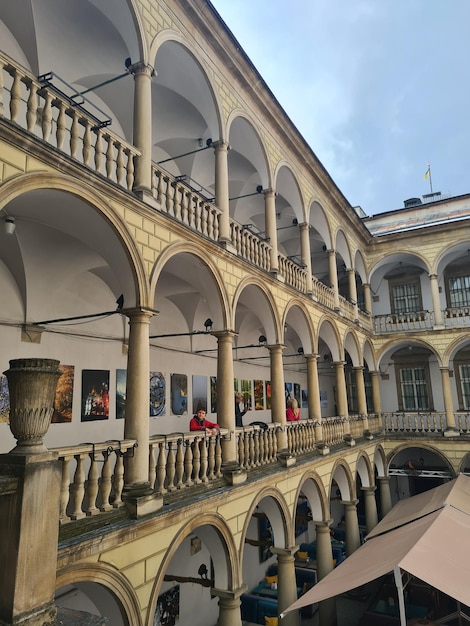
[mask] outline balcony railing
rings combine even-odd
[[[254,425],[230,431],[223,429],[216,435],[208,435],[202,432],[185,432],[151,437],[149,447],[149,482],[155,493],[162,496],[164,502],[191,488],[203,485],[209,485],[222,478],[223,456],[222,450],[224,438],[236,437],[236,461],[239,467],[249,472],[278,462],[278,434],[281,424],[271,423],[264,425]],[[124,485],[124,457],[133,456],[136,440],[99,442],[52,449],[58,453],[62,469],[60,520],[61,525],[117,509],[124,505],[122,497]],[[356,416],[349,418],[323,418],[320,423],[308,419],[286,425],[287,451],[291,456],[314,455],[318,444],[323,444],[330,448],[344,444],[348,430],[357,440],[364,436],[364,418]],[[379,420],[375,429],[369,421],[369,429],[379,432]],[[318,439],[318,432],[322,432],[322,440]]]
[[[0,116],[27,131],[50,146],[67,155],[89,169],[128,190],[132,189],[134,181],[134,159],[141,153],[135,147],[125,142],[105,126],[101,126],[98,120],[82,106],[49,83],[40,81],[25,69],[19,66],[3,53],[0,56]]]
[[[443,317],[446,328],[455,328],[470,327],[470,307],[454,307],[446,308],[443,312]]]
[[[388,333],[404,331],[413,331],[428,330],[433,328],[434,320],[434,312],[425,310],[427,311],[423,311],[395,314],[374,315],[374,329],[376,333]]]

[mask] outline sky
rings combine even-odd
[[[401,208],[405,199],[422,196],[433,191],[452,196],[470,193],[470,34],[470,0],[210,0],[280,104],[352,206],[360,206],[368,216]],[[429,163],[432,176],[424,180]]]

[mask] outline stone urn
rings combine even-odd
[[[47,448],[43,445],[43,438],[47,432],[51,422],[57,382],[61,374],[58,360],[38,358],[10,359],[10,369],[4,372],[8,382],[10,401],[10,429],[17,441],[17,445],[10,453],[15,454],[35,454],[47,452]]]

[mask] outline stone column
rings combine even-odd
[[[390,478],[386,476],[382,476],[377,478],[379,485],[380,496],[381,508],[381,513],[382,519],[392,508],[392,504],[390,486]]]
[[[284,349],[283,345],[278,344],[268,346],[270,353],[271,383],[271,406],[272,422],[279,423],[282,427],[278,434],[278,451],[287,451],[286,417],[285,394],[285,386],[283,364],[282,353]]]
[[[323,442],[323,431],[321,421],[322,417],[321,414],[320,393],[317,362],[320,355],[316,354],[305,355],[307,366],[307,381],[309,418],[315,421],[315,437],[317,446],[322,446]]]
[[[141,151],[141,155],[136,158],[135,166],[134,187],[134,191],[141,192],[151,195],[152,191],[152,169],[151,165],[152,157],[152,109],[151,78],[155,73],[153,68],[143,62],[139,62],[129,67],[129,71],[134,75],[134,103],[133,126],[133,137],[134,145]]]
[[[271,247],[270,254],[270,270],[272,274],[277,275],[279,271],[278,251],[277,232],[277,223],[275,201],[275,191],[270,188],[263,191],[265,199],[265,212],[266,232]]]
[[[130,329],[129,334],[126,393],[124,435],[125,439],[136,439],[138,445],[132,457],[125,458],[124,490],[123,495],[135,514],[144,513],[145,507],[151,504],[145,499],[150,497],[153,491],[150,486],[149,479],[149,374],[150,367],[149,360],[149,324],[154,311],[143,309],[122,311],[128,316]]]
[[[446,428],[443,436],[457,436],[460,434],[456,425],[453,401],[448,367],[440,367],[441,374],[442,388],[446,418]]]
[[[348,285],[349,297],[350,301],[354,304],[354,318],[357,322],[358,318],[357,293],[356,277],[355,272],[356,271],[352,268],[347,269],[348,277]]]
[[[371,287],[369,283],[363,283],[364,297],[364,303],[366,311],[369,315],[372,311],[372,310]]]
[[[373,409],[375,413],[379,415],[382,411],[380,392],[379,381],[379,372],[375,370],[370,370],[371,377],[372,391]]]
[[[339,297],[338,282],[336,260],[336,253],[334,249],[327,250],[328,255],[329,269],[329,280],[332,288],[334,292],[334,308],[339,311]]]
[[[375,496],[376,486],[370,486],[366,487],[361,488],[364,494],[366,525],[366,531],[367,533],[371,532],[378,522],[377,506]]]
[[[298,549],[298,545],[293,547],[284,549],[272,547],[271,552],[277,555],[278,567],[278,613],[280,614],[289,606],[297,600],[297,589],[295,573],[295,563],[294,554]],[[299,615],[297,611],[290,611],[282,620],[283,626],[299,626]]]
[[[236,334],[232,331],[226,330],[212,333],[217,337],[218,342],[217,347],[218,351],[217,368],[217,422],[220,427],[229,431],[229,436],[221,438],[222,456],[222,470],[226,479],[232,484],[244,482],[247,476],[246,472],[241,470],[236,461],[237,457],[237,441],[235,435],[235,411],[234,388],[233,383],[234,379],[233,356],[233,339]]]
[[[336,394],[337,412],[338,416],[346,419],[344,431],[345,435],[350,437],[350,426],[348,416],[349,418],[346,386],[344,368],[345,362],[341,361],[337,362],[332,362],[335,368],[336,384]]]
[[[215,202],[217,207],[221,212],[220,216],[219,237],[219,241],[224,242],[230,242],[230,221],[229,198],[228,154],[229,146],[225,141],[220,140],[211,144],[215,151]]]
[[[359,415],[363,417],[363,428],[364,434],[368,435],[369,433],[368,413],[365,387],[364,378],[364,366],[357,366],[353,368],[355,372],[356,380],[357,397],[358,407],[358,411]]]
[[[306,276],[306,289],[307,295],[312,295],[313,291],[312,282],[312,276],[311,255],[310,251],[309,228],[309,224],[304,222],[304,223],[299,224],[301,240],[300,239],[301,247],[301,256],[302,262],[305,266]]]
[[[12,453],[0,455],[0,623],[7,625],[36,626],[54,626],[56,622],[56,610],[54,601],[57,561],[61,469],[56,452],[49,452],[42,441],[51,421],[56,385],[60,374],[57,360],[36,358],[32,359],[18,359],[10,361],[10,369],[6,371],[10,395],[10,427],[18,443]]]
[[[344,505],[345,515],[345,525],[346,545],[347,555],[350,556],[356,549],[360,547],[360,536],[357,512],[358,499],[355,499],[351,501],[343,501],[340,503]]]
[[[316,532],[316,549],[317,571],[318,580],[325,578],[334,568],[331,545],[330,526],[333,520],[325,521],[314,521]],[[319,603],[319,623],[323,626],[336,626],[337,622],[336,602],[334,598],[329,598]]]
[[[438,283],[438,278],[436,274],[429,274],[434,315],[434,328],[443,328],[444,324],[440,302],[439,290]]]
[[[211,596],[219,598],[219,613],[218,626],[241,626],[242,622],[241,619],[240,604],[241,606],[240,597],[241,595],[246,592],[248,586],[244,585],[243,587],[235,591],[230,591],[211,588]]]

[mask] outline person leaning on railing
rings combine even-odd
[[[190,426],[190,431],[204,431],[208,434],[215,435],[219,432],[219,425],[206,419],[206,409],[202,407],[198,409],[196,414],[191,418],[189,428]]]

